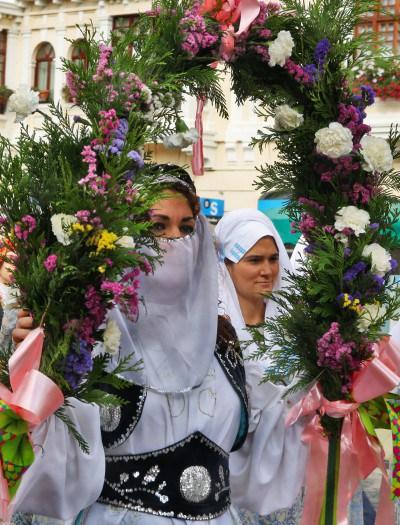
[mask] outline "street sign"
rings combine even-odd
[[[214,218],[219,218],[223,216],[224,212],[224,200],[220,199],[208,198],[200,197],[201,212],[204,216]]]

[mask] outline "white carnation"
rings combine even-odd
[[[294,45],[294,41],[289,31],[284,30],[279,32],[276,39],[272,41],[268,49],[269,55],[269,65],[272,67],[277,65],[284,66],[287,59],[291,56]]]
[[[376,322],[383,317],[386,313],[386,307],[377,303],[373,303],[369,304],[365,304],[359,315],[359,318],[357,322],[357,328],[359,332],[366,332],[371,324]]]
[[[135,243],[133,237],[129,236],[122,236],[116,241],[116,245],[126,248],[131,249],[135,248]]]
[[[26,86],[20,86],[15,93],[10,96],[8,104],[8,110],[16,112],[15,122],[20,122],[23,120],[37,109],[39,104],[39,93],[34,91],[30,89]]]
[[[173,134],[164,138],[163,141],[164,146],[168,149],[177,148],[184,148],[198,141],[199,136],[198,132],[195,128],[191,128],[186,131]]]
[[[77,222],[77,219],[73,215],[69,215],[61,213],[52,216],[51,219],[52,230],[57,239],[62,245],[66,246],[71,243],[70,237],[71,233],[71,225]]]
[[[304,123],[304,119],[303,115],[286,104],[277,107],[275,113],[274,128],[279,131],[283,131],[290,130],[297,128]]]
[[[393,166],[393,159],[390,147],[385,139],[368,135],[364,135],[360,142],[361,146],[360,152],[364,160],[363,167],[366,171],[382,173],[390,170]]]
[[[339,209],[335,216],[335,229],[340,232],[346,228],[351,228],[354,232],[354,234],[358,237],[360,234],[365,233],[366,228],[370,222],[370,216],[368,212],[360,209],[354,206],[347,206]]]
[[[350,130],[337,122],[331,122],[328,127],[318,130],[315,134],[316,151],[331,158],[337,158],[351,153],[353,146],[352,134]]]
[[[382,276],[391,270],[391,263],[390,265],[391,258],[391,254],[387,250],[377,243],[373,243],[366,246],[363,250],[362,255],[365,257],[371,257],[372,271],[377,274]]]
[[[340,242],[346,247],[349,245],[349,240],[348,236],[345,235],[341,233],[336,233],[335,236],[334,236],[337,241]]]
[[[105,351],[111,354],[115,354],[119,349],[121,337],[121,332],[115,320],[109,319],[106,326],[103,336],[104,347]]]

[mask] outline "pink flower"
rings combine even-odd
[[[51,255],[49,255],[43,263],[43,265],[46,269],[48,272],[52,272],[56,269],[57,265],[57,255],[53,254]]]
[[[26,215],[21,219],[21,223],[17,223],[14,228],[15,235],[21,240],[25,240],[26,241],[30,233],[32,233],[36,227],[36,219],[30,215]]]

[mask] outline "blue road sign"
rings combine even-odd
[[[208,198],[200,197],[201,213],[207,217],[222,217],[224,213],[224,200],[220,199]]]

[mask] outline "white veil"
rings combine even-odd
[[[215,229],[215,233],[219,262],[219,295],[220,313],[229,315],[240,341],[247,341],[251,339],[242,315],[236,291],[232,280],[224,262],[225,257],[236,264],[256,242],[263,237],[268,236],[273,237],[278,248],[280,269],[273,287],[273,291],[281,290],[287,286],[283,278],[291,271],[291,266],[287,252],[282,240],[271,220],[260,211],[252,209],[239,209],[226,214],[219,222]],[[267,299],[265,315],[265,320],[270,319],[277,315],[278,306],[275,302]],[[245,351],[245,357],[255,350],[254,345],[250,345]],[[267,360],[263,363],[267,365]]]
[[[161,392],[184,392],[201,384],[209,369],[214,354],[217,330],[218,300],[217,262],[210,232],[206,220],[200,216],[196,220],[195,234],[174,240],[159,238],[159,244],[163,251],[162,263],[152,274],[142,277],[140,291],[144,299],[144,304],[140,306],[138,321],[134,322],[128,321],[116,307],[110,317],[116,321],[121,331],[121,347],[123,355],[134,354],[133,359],[143,361],[141,372],[130,372],[124,375],[127,379]]]

